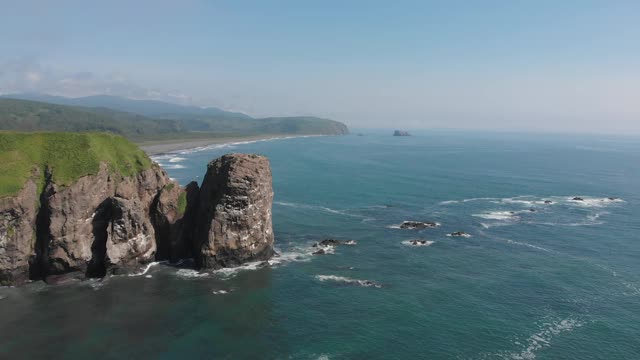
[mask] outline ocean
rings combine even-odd
[[[63,359],[604,359],[640,359],[640,138],[624,137],[438,131],[417,133],[410,137],[392,137],[391,132],[363,131],[364,136],[308,137],[207,147],[154,157],[181,185],[202,179],[208,161],[228,152],[258,153],[270,157],[275,193],[273,216],[278,256],[266,266],[251,263],[244,267],[203,273],[170,264],[154,264],[135,276],[117,276],[58,287],[36,283],[14,288],[0,288],[0,357],[8,359],[58,358]],[[312,255],[314,243],[327,238],[354,240],[358,244],[329,247],[325,255]],[[433,221],[440,226],[422,229],[399,229],[402,221]],[[447,236],[460,230],[469,236]]]

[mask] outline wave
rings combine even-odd
[[[488,197],[479,197],[477,198],[471,198],[459,200],[451,200],[443,201],[438,204],[442,205],[446,205],[453,204],[470,202],[479,201],[483,201],[500,200],[500,198]]]
[[[204,272],[200,272],[196,270],[190,269],[180,269],[174,274],[176,275],[183,278],[194,279],[207,277],[211,274]]]
[[[506,239],[506,242],[510,244],[514,244],[516,245],[523,246],[531,248],[542,251],[548,252],[552,252],[551,250],[535,245],[523,242],[513,241],[515,240]]]
[[[152,262],[146,265],[140,272],[126,275],[130,277],[146,275],[149,270],[153,267],[160,264],[164,263],[168,263],[165,261],[159,261],[155,262]]]
[[[219,275],[223,277],[232,277],[236,275],[240,272],[245,271],[257,270],[265,267],[271,264],[267,261],[254,261],[256,262],[251,262],[240,265],[241,266],[223,268],[212,271],[213,274]]]
[[[168,161],[171,163],[180,162],[186,160],[186,158],[180,157],[173,157]]]
[[[524,348],[518,352],[510,352],[505,354],[501,354],[503,358],[518,360],[526,360],[535,359],[538,351],[551,346],[552,341],[554,337],[559,335],[564,332],[570,332],[584,325],[584,322],[576,319],[569,318],[565,319],[547,322],[542,322],[539,326],[538,332],[528,337],[524,342]],[[523,342],[517,341],[514,343],[519,345]]]
[[[347,277],[332,275],[316,275],[315,278],[322,282],[330,281],[348,284],[357,285],[365,287],[370,287],[381,288],[381,285],[369,280],[352,279]]]
[[[472,216],[481,218],[489,220],[517,220],[520,218],[517,214],[522,212],[508,211],[489,211],[491,212],[486,212],[478,214],[472,214]]]
[[[163,168],[171,170],[176,169],[182,169],[186,167],[183,165],[178,164],[172,165],[164,165],[160,164]]]
[[[501,198],[482,197],[459,200],[449,200],[440,202],[439,205],[446,205],[463,203],[475,201],[487,201],[498,204],[512,204],[530,207],[542,205],[550,205],[561,204],[573,206],[588,207],[605,207],[610,205],[624,203],[624,199],[612,197],[569,196],[545,196],[541,197],[532,195],[520,195],[520,196]]]
[[[215,295],[224,295],[228,294],[232,292],[231,290],[214,290],[211,292]]]
[[[358,218],[363,218],[366,220],[375,220],[364,216],[348,213],[347,210],[339,210],[317,205],[304,204],[280,201],[274,201],[273,203],[280,206],[292,207],[293,208],[311,210],[320,211],[340,215]]]

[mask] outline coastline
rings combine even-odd
[[[235,136],[193,140],[172,140],[153,142],[147,142],[139,143],[138,146],[149,156],[155,156],[164,154],[203,148],[215,145],[220,146],[249,142],[266,141],[285,139],[324,136],[331,136],[329,135],[314,134],[304,135],[272,135],[239,136]]]

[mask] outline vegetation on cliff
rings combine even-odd
[[[120,136],[107,133],[68,133],[42,132],[28,133],[0,131],[0,197],[11,196],[19,192],[30,177],[41,185],[45,182],[45,169],[50,169],[53,182],[59,185],[69,185],[82,176],[97,174],[101,162],[107,163],[111,171],[119,173],[124,176],[130,176],[150,167],[152,163],[148,156],[134,144]]]

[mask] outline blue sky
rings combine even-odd
[[[0,45],[0,93],[35,91],[74,96],[100,93],[217,106],[260,116],[310,114],[335,118],[356,127],[452,128],[584,132],[640,132],[640,2],[634,1],[310,1],[99,1],[1,1],[0,30],[3,39]]]

